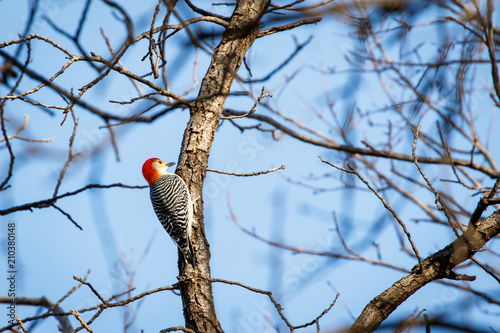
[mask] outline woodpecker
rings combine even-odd
[[[176,163],[166,163],[157,158],[150,158],[143,164],[142,171],[144,177],[150,187],[150,198],[155,212],[159,220],[166,231],[177,245],[186,263],[188,262],[192,263],[192,258],[191,233],[193,217],[193,208],[192,201],[187,186],[181,177],[173,173],[167,172],[167,169]]]

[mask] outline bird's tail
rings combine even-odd
[[[183,258],[186,264],[190,263],[194,268],[195,263],[193,247],[192,246],[190,242],[188,242],[187,246],[180,252],[182,252]]]

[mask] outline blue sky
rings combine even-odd
[[[336,328],[350,324],[368,302],[405,274],[365,263],[323,258],[276,249],[246,235],[229,218],[228,195],[235,214],[244,226],[262,236],[296,246],[323,251],[344,251],[335,231],[332,214],[336,213],[349,244],[355,244],[373,230],[373,221],[384,221],[376,231],[382,257],[389,262],[410,269],[416,262],[401,252],[393,224],[380,203],[369,192],[345,191],[316,192],[286,179],[326,188],[340,187],[340,172],[322,163],[318,156],[342,166],[342,155],[285,136],[277,142],[268,134],[253,130],[242,133],[227,121],[217,131],[208,167],[225,171],[252,172],[286,165],[286,170],[257,177],[244,178],[208,173],[204,188],[206,230],[212,253],[212,276],[240,282],[276,293],[290,321],[296,325],[311,321],[340,293],[339,301],[320,322],[322,328]],[[2,221],[17,223],[18,296],[46,297],[55,302],[76,284],[72,275],[83,277],[90,268],[88,280],[104,297],[127,290],[127,278],[133,275],[134,294],[177,282],[177,251],[157,220],[150,203],[148,189],[117,189],[91,190],[57,202],[84,230],[79,230],[61,213],[52,208],[21,212],[2,217]],[[257,40],[248,55],[254,77],[261,77],[274,68],[294,50],[294,37],[301,43],[313,36],[311,43],[265,86],[274,96],[270,102],[287,116],[334,137],[326,123],[314,116],[311,106],[327,115],[324,90],[330,91],[342,116],[354,100],[361,109],[377,109],[387,104],[373,75],[357,77],[350,75],[323,76],[318,69],[349,69],[342,53],[354,46],[346,34],[351,30],[331,17],[317,25],[304,27]],[[188,111],[175,111],[151,124],[133,124],[116,127],[116,134],[120,157],[117,161],[101,119],[75,106],[75,114],[79,121],[74,147],[81,155],[69,168],[59,193],[73,191],[89,183],[146,185],[141,173],[141,165],[149,156],[177,162],[184,129],[188,119]],[[0,209],[51,197],[66,155],[73,124],[70,118],[60,127],[63,116],[57,109],[53,115],[17,100],[7,102],[5,110],[11,132],[21,124],[26,113],[30,120],[23,136],[33,138],[53,138],[54,142],[34,144],[11,140],[17,157],[10,189],[0,195]],[[267,297],[233,286],[214,284],[214,292],[217,314],[226,332],[258,332],[271,327],[267,319],[284,327]],[[164,290],[130,306],[137,315],[130,332],[154,332],[184,323],[180,297]],[[108,100],[128,100],[138,95],[132,83],[116,74],[112,74],[84,95],[84,100],[115,114],[130,115],[145,107],[146,102],[125,106],[113,104]],[[82,37],[86,50],[105,56],[109,54],[98,29],[103,29],[115,46],[124,39],[122,25],[101,2],[93,2]],[[434,315],[441,313],[464,296],[455,289],[432,283],[421,290],[398,309],[390,319],[400,318],[427,308]],[[182,93],[192,86],[194,53],[181,44],[187,37],[180,31],[177,40],[168,44],[167,71],[173,92]],[[448,229],[430,224],[409,222],[408,227],[422,255],[427,256],[448,244],[454,237]],[[22,31],[29,4],[3,1],[0,5],[0,42],[11,39]],[[32,42],[32,67],[48,78],[66,62],[61,53],[39,41]],[[72,32],[83,4],[74,1],[55,1],[44,4],[40,12]],[[56,84],[75,91],[97,76],[96,72],[79,62],[56,80]],[[123,4],[134,19],[135,36],[148,29],[155,1],[139,5],[130,1]],[[142,74],[148,72],[149,61],[140,61],[148,47],[144,40],[130,49],[122,60],[128,70]],[[121,331],[124,309],[107,309],[92,325],[96,331]],[[98,305],[98,300],[84,285],[60,305],[66,311]],[[364,121],[349,138],[358,147],[362,140],[381,141],[386,136],[382,128],[368,126]],[[39,15],[31,32],[52,38],[65,48],[76,52],[73,44],[50,28]],[[409,221],[419,213],[396,196],[388,194],[388,199],[398,208],[403,220]],[[482,273],[473,286],[498,298],[498,284]],[[477,118],[484,131],[491,107],[485,94],[477,93],[478,103],[483,111]],[[45,88],[32,97],[47,104],[65,105],[61,98]],[[225,106],[243,111],[251,108],[254,102],[246,97],[231,97]],[[195,76],[201,82],[210,58],[200,50]],[[470,313],[469,322],[494,319],[477,310],[488,305],[481,301]],[[57,321],[50,317],[35,332],[54,330]],[[409,128],[401,146],[405,153],[411,153],[411,132]],[[36,314],[37,309],[18,305],[20,318]],[[361,249],[364,256],[376,259],[377,251],[371,246]],[[26,78],[19,89],[27,91],[39,83]],[[3,147],[1,174],[5,174],[9,159]],[[347,88],[359,84],[361,93],[351,97]],[[435,43],[429,39],[423,54],[432,54]],[[414,165],[405,165],[405,173],[416,175]],[[488,256],[489,265],[499,265],[498,257]],[[478,199],[469,199],[466,207],[470,212]],[[442,178],[451,177],[451,170],[440,169]],[[258,95],[263,85],[255,84],[250,88]],[[334,175],[317,181],[310,178],[324,174]],[[421,198],[431,201],[429,193],[419,191]],[[296,78],[285,85],[287,78],[297,70]],[[436,120],[432,119],[421,124],[430,128]],[[0,294],[4,294],[5,281],[0,279]],[[240,85],[234,82],[232,91],[241,91]],[[409,44],[425,38],[417,34]],[[263,107],[257,107],[258,113],[269,114]],[[249,125],[256,122],[243,120],[238,124]],[[88,320],[93,314],[85,313],[81,317]],[[2,248],[6,233],[1,230]],[[479,68],[479,78],[487,69]],[[2,85],[0,96],[8,92]],[[376,122],[385,123],[382,114]],[[12,54],[16,48],[3,49]],[[188,97],[196,97],[196,89]],[[212,10],[225,11],[219,6]]]

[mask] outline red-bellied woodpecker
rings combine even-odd
[[[193,217],[193,207],[190,195],[187,186],[181,177],[173,173],[167,172],[167,169],[176,163],[166,163],[157,158],[150,158],[143,164],[142,171],[143,175],[150,187],[150,197],[155,212],[162,225],[170,236],[176,243],[186,262],[192,262],[191,232]]]

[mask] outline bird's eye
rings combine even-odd
[[[157,162],[160,164],[164,164],[163,163],[161,160]]]

